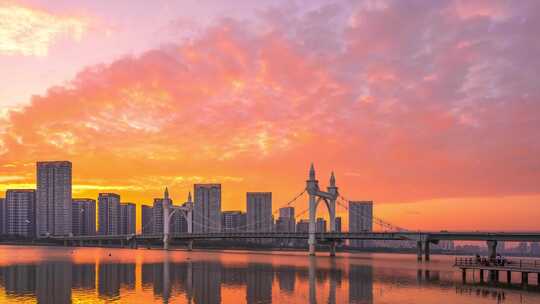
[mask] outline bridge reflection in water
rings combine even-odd
[[[385,300],[385,303],[402,303],[399,298],[384,298],[385,294],[395,289],[409,290],[407,294],[400,291],[400,295],[413,295],[412,290],[443,290],[442,295],[451,291],[457,295],[474,294],[474,292],[464,292],[464,287],[481,288],[474,285],[460,285],[459,274],[446,267],[429,268],[426,264],[419,266],[414,262],[414,257],[409,256],[410,263],[404,268],[396,268],[396,258],[383,257],[382,261],[369,256],[340,258],[310,257],[291,254],[222,253],[195,252],[191,253],[138,250],[120,250],[78,249],[69,259],[57,258],[33,262],[26,260],[8,265],[0,259],[0,285],[5,297],[0,296],[0,302],[5,303],[22,301],[52,304],[77,302],[92,303],[115,301],[123,303],[243,303],[357,303],[366,304],[373,303],[376,296]],[[82,259],[77,251],[87,251]],[[498,293],[506,298],[505,292],[499,289]]]

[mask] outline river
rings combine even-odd
[[[341,253],[335,258],[328,258],[324,252],[315,258],[308,257],[306,252],[271,252],[267,253],[242,251],[168,251],[139,249],[79,248],[50,247],[0,246],[0,303],[42,303],[51,304],[74,303],[229,303],[389,303],[434,303],[540,303],[540,292],[537,286],[529,286],[527,290],[516,286],[509,288],[502,285],[498,287],[474,283],[475,278],[470,275],[466,284],[462,284],[461,273],[452,268],[453,257],[432,255],[432,262],[417,263],[415,255],[395,254],[353,254]],[[537,278],[531,276],[531,285],[537,285]]]

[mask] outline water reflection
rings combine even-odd
[[[338,258],[334,259],[299,256],[270,255],[234,254],[199,254],[205,258],[199,258],[197,253],[162,254],[146,259],[145,253],[136,252],[139,258],[116,259],[98,258],[93,262],[61,258],[52,260],[42,259],[33,263],[20,263],[0,266],[0,288],[4,291],[5,297],[0,297],[0,302],[16,302],[23,299],[45,304],[71,303],[74,299],[86,298],[85,303],[120,300],[129,303],[227,303],[233,301],[237,303],[344,303],[370,304],[379,296],[385,303],[415,303],[426,289],[430,290],[427,296],[434,297],[433,291],[439,292],[442,299],[449,296],[448,291],[454,289],[454,303],[471,303],[476,299],[490,299],[500,303],[509,299],[509,303],[515,303],[508,294],[497,289],[477,289],[473,286],[464,286],[454,279],[453,271],[448,268],[430,268],[412,263],[410,267],[401,268],[373,259]],[[536,299],[535,294],[525,294]]]

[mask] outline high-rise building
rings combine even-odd
[[[188,231],[188,222],[186,218],[186,217],[191,216],[192,220],[193,216],[192,212],[185,212],[185,210],[179,210],[173,214],[171,221],[171,233],[176,234],[183,233],[187,233]],[[193,204],[191,195],[191,191],[188,195],[187,201],[182,204],[182,207],[186,208],[190,208]]]
[[[130,234],[135,234],[136,224],[136,205],[133,203],[121,203],[120,206],[120,215],[121,227],[121,231],[120,233],[125,235]]]
[[[72,164],[68,161],[55,161],[51,162],[37,162],[37,187],[36,196],[37,230],[38,236],[55,235],[67,235],[71,233],[72,225]]]
[[[316,221],[316,233],[322,233],[326,232],[327,223],[325,219],[323,218],[317,218]]]
[[[74,235],[96,235],[96,201],[93,199],[73,199],[72,210],[72,231]]]
[[[336,217],[335,220],[335,232],[341,232],[342,230],[342,224],[341,217]]]
[[[152,207],[153,213],[152,219],[153,225],[153,234],[163,234],[163,205],[164,199],[162,198],[155,198],[153,204],[153,209]],[[173,201],[169,198],[167,201],[170,207],[171,206],[172,206]]]
[[[240,211],[223,211],[222,214],[222,232],[237,232],[244,231],[246,227],[246,214]]]
[[[373,201],[349,201],[349,210],[348,214],[349,218],[349,232],[368,232],[372,231],[373,219]],[[349,244],[353,247],[360,247],[358,248],[368,247],[370,241],[355,240],[351,240]]]
[[[0,235],[6,234],[7,231],[6,226],[6,215],[5,200],[4,198],[0,198]]]
[[[119,235],[121,231],[120,210],[120,195],[113,193],[100,193],[98,197],[98,225],[98,231],[100,235]]]
[[[36,233],[36,224],[35,210],[36,195],[35,190],[31,189],[15,190],[6,190],[5,205],[6,203],[7,234],[26,237],[34,237]]]
[[[295,212],[294,207],[285,207],[279,209],[279,216],[277,221],[276,222],[276,231],[279,232],[294,232],[296,223],[295,218]]]
[[[153,222],[152,220],[153,216],[153,209],[151,206],[145,205],[141,205],[141,233],[144,234],[152,234]]]
[[[217,232],[221,232],[221,184],[194,184],[194,200],[195,198],[193,214],[193,231],[196,233]]]
[[[272,192],[247,192],[247,231],[254,232],[271,232],[273,229],[272,204]]]

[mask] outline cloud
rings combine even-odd
[[[341,191],[351,197],[370,198],[376,201],[410,201],[462,196],[493,196],[538,193],[540,140],[536,133],[540,128],[540,89],[535,82],[540,63],[533,55],[540,52],[534,29],[539,27],[538,4],[534,1],[523,1],[500,14],[501,9],[473,11],[474,6],[456,10],[457,2],[387,1],[382,5],[327,5],[309,11],[276,9],[261,12],[262,27],[251,27],[244,21],[226,19],[215,23],[191,39],[151,50],[137,57],[127,56],[109,64],[88,67],[67,85],[50,88],[47,94],[33,97],[28,107],[7,113],[7,125],[0,141],[0,162],[31,162],[37,159],[72,159],[79,179],[104,178],[103,184],[132,184],[159,193],[160,184],[176,183],[187,192],[191,182],[178,182],[174,176],[199,177],[205,180],[220,180],[232,187],[224,198],[239,206],[245,191],[264,189],[291,194],[302,187],[309,162],[314,160],[321,171],[335,170]],[[140,176],[161,176],[165,179],[141,182]],[[327,178],[320,173],[321,184]],[[14,172],[29,170],[13,168]]]
[[[2,1],[0,4],[0,55],[46,56],[50,47],[54,42],[63,37],[68,37],[75,40],[80,40],[83,34],[87,31],[89,24],[88,20],[80,17],[56,15],[43,10],[22,6],[9,1]]]

